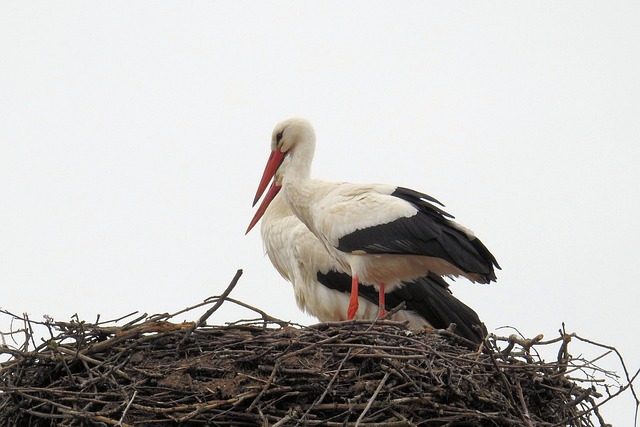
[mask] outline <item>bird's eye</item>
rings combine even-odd
[[[280,144],[283,136],[283,132],[279,132],[276,136],[276,141],[279,146]]]

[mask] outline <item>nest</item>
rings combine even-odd
[[[205,321],[225,300],[247,306],[228,297],[228,293],[173,314],[139,317],[119,326],[126,318],[105,322],[36,322],[16,316],[26,326],[18,331],[28,337],[25,344],[35,344],[32,331],[35,324],[48,329],[50,337],[30,351],[23,347],[0,346],[0,353],[9,353],[11,358],[0,366],[0,426],[78,426],[135,425],[280,426],[311,425],[336,426],[606,426],[597,407],[631,386],[631,381],[606,397],[601,390],[612,388],[592,373],[604,372],[589,361],[571,357],[567,349],[574,335],[563,333],[557,339],[544,342],[541,336],[530,339],[490,336],[480,349],[448,330],[412,332],[403,323],[386,320],[325,323],[304,327],[275,319],[254,308],[262,317],[221,326],[206,326]],[[214,305],[197,322],[173,323],[171,318],[205,305]],[[541,360],[535,349],[542,345],[558,345],[558,359],[548,363]],[[576,373],[590,371],[579,380]]]

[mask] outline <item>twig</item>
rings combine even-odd
[[[231,292],[235,287],[239,279],[243,273],[243,269],[238,269],[234,277],[228,286],[222,294],[218,298],[216,303],[202,315],[196,323],[195,327],[201,327],[206,325],[206,320],[223,304],[225,300]]]
[[[215,304],[202,315],[186,332],[183,338],[178,347],[179,348],[183,347],[187,341],[190,336],[196,328],[204,326],[206,324],[206,320],[221,306],[229,295],[236,285],[239,279],[243,273],[243,269],[238,269],[235,275],[230,283],[225,290],[217,300]]]
[[[265,312],[253,306],[238,300],[231,298],[226,298],[227,301],[251,310],[261,315],[264,324],[269,323],[273,323],[277,324],[282,327],[293,325],[290,322],[279,319],[269,315]]]
[[[371,407],[377,396],[386,382],[390,375],[390,372],[386,372],[383,378],[378,385],[375,391],[369,400],[366,406],[356,421],[355,427],[358,427],[364,418],[364,417]]]
[[[265,384],[260,392],[252,402],[247,409],[248,412],[252,410],[258,403],[272,383],[274,381],[278,366],[278,363],[276,362],[273,367],[272,371],[269,378]]]
[[[78,352],[66,348],[62,346],[59,346],[55,349],[60,352],[74,357],[92,364],[98,366],[102,366],[104,362],[95,359]],[[133,382],[133,380],[128,374],[118,368],[113,371],[122,377],[127,380]]]
[[[117,318],[100,322],[99,319],[95,322],[95,325],[110,324],[119,322],[129,317],[136,315],[136,314],[140,312],[136,310],[128,314],[121,316]]]
[[[313,402],[307,410],[302,416],[300,420],[296,425],[297,426],[304,421],[307,416],[314,407],[322,403],[324,399],[331,389],[339,373],[340,373],[345,362],[350,357],[352,348],[349,348],[340,363],[334,374],[322,393],[320,397]]]
[[[122,426],[125,417],[127,413],[137,394],[137,390],[134,390],[133,394],[127,405],[124,410],[121,417],[118,422],[117,426]]]
[[[534,427],[531,421],[531,417],[524,398],[522,389],[519,378],[516,376],[515,382],[518,399],[520,403],[522,410],[522,416],[525,426],[530,427]]]
[[[562,326],[562,330],[559,331],[562,338],[562,344],[558,352],[557,361],[558,359],[558,373],[566,373],[570,356],[568,350],[568,345],[571,340],[571,336],[565,332],[565,326],[563,322]]]
[[[603,344],[581,337],[577,335],[574,335],[576,339],[594,345],[608,349],[615,352],[622,366],[627,382],[624,389],[629,388],[634,397],[637,408],[640,404],[640,400],[633,386],[633,382],[638,376],[640,369],[631,377],[630,376],[622,355],[619,352],[615,347]],[[601,405],[605,402],[603,402],[599,405]]]

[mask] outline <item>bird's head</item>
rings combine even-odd
[[[266,210],[269,204],[280,190],[283,176],[291,159],[300,148],[303,147],[312,154],[315,147],[315,133],[313,128],[307,120],[298,117],[294,117],[285,120],[277,124],[272,134],[271,145],[271,151],[252,205],[255,205],[267,188],[269,183],[273,178],[273,182],[252,220],[246,232],[247,234],[259,220]]]
[[[297,117],[292,117],[277,124],[272,133],[271,147],[272,151],[278,151],[286,155],[293,150],[301,142],[315,141],[315,133],[311,124],[305,119]]]

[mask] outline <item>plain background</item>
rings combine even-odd
[[[132,1],[54,2],[2,1],[0,8],[0,307],[41,320],[44,314],[66,321],[76,312],[81,319],[114,318],[132,311],[173,312],[222,292],[239,267],[245,272],[232,295],[277,317],[305,324],[315,322],[296,308],[291,289],[264,258],[258,231],[243,235],[252,213],[251,202],[269,151],[271,130],[277,121],[292,115],[304,116],[315,125],[319,144],[312,174],[322,179],[397,184],[423,191],[443,201],[459,222],[474,230],[502,264],[497,285],[481,286],[458,280],[452,286],[455,295],[476,309],[491,331],[508,336],[514,327],[527,336],[556,337],[564,321],[568,331],[619,348],[632,372],[640,366],[638,266],[640,184],[640,5],[631,1],[446,2]],[[628,392],[602,408],[605,419],[617,426],[633,425],[634,403]],[[210,322],[222,323],[254,315],[226,305]],[[591,358],[605,352],[572,342],[571,353]],[[622,373],[613,356],[597,363]],[[0,330],[9,330],[8,318],[1,318]]]

